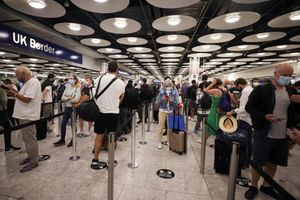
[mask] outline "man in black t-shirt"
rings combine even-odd
[[[197,88],[196,81],[194,80],[192,80],[192,84],[189,88],[188,86],[187,94],[188,104],[188,110],[189,108],[191,118],[194,118],[194,116],[196,112],[197,108],[196,99],[197,92],[198,86]]]

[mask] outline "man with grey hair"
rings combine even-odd
[[[14,110],[13,117],[19,120],[20,124],[25,124],[40,119],[41,101],[41,87],[39,82],[36,78],[32,77],[30,70],[24,66],[18,66],[15,71],[16,77],[19,82],[23,84],[22,88],[19,92],[10,87],[7,91],[7,95],[8,94],[12,96],[16,99]],[[21,173],[29,171],[37,167],[39,158],[38,153],[38,144],[36,136],[36,125],[31,125],[21,129],[22,134],[28,156],[29,157],[20,162],[20,165],[25,165],[20,171]]]
[[[287,166],[288,156],[288,146],[287,129],[292,127],[294,113],[293,104],[290,99],[290,97],[294,92],[292,88],[288,87],[293,74],[293,67],[288,64],[281,64],[276,67],[274,74],[274,78],[269,84],[256,86],[250,95],[245,108],[250,115],[254,131],[252,148],[253,150],[252,160],[259,166],[264,168],[264,171],[271,177],[275,176],[277,165],[283,166]],[[254,199],[258,192],[258,183],[260,176],[253,168],[251,169],[252,177],[251,187],[246,191],[245,196],[246,199]],[[271,186],[265,179],[260,188],[260,191],[276,199],[278,198],[278,194]]]

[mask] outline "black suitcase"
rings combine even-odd
[[[232,146],[229,144],[217,138],[215,140],[215,147],[214,164],[214,168],[216,173],[223,174],[229,174],[230,160],[231,156]],[[242,175],[241,174],[241,159],[239,159],[238,172],[238,176]]]
[[[41,140],[46,138],[47,136],[47,120],[43,120],[39,121],[36,125],[36,134],[37,140]]]

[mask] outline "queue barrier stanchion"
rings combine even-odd
[[[201,152],[200,157],[201,155],[200,171],[201,174],[204,174],[205,164],[206,147],[206,136],[205,129],[206,117],[203,117],[202,124],[202,128],[201,143]]]
[[[108,135],[109,140],[108,141],[108,160],[108,194],[107,199],[109,200],[113,200],[114,186],[114,158],[115,142],[114,137],[115,139],[115,134],[114,132],[110,132]]]
[[[188,111],[188,106],[186,106],[186,114],[185,112],[186,116],[186,123],[185,121],[186,125],[186,131],[188,134],[188,116],[189,118]]]
[[[61,116],[58,116],[58,134],[61,134],[61,123],[62,119]],[[58,101],[58,113],[61,113],[62,111],[62,105],[61,101]]]
[[[144,145],[148,143],[145,141],[145,112],[146,106],[144,103],[144,107],[142,109],[142,140],[141,138],[140,144]]]
[[[77,145],[76,128],[76,108],[73,108],[71,115],[72,117],[71,121],[72,137],[72,144],[73,142],[72,149],[73,154],[69,159],[72,161],[76,161],[80,159],[80,156],[77,155]]]
[[[239,149],[239,143],[237,142],[233,142],[232,146],[232,150],[230,162],[229,177],[228,189],[227,194],[227,200],[233,200],[235,199],[236,181],[238,170],[239,156],[239,152],[238,147]]]
[[[132,169],[137,168],[138,166],[138,165],[135,158],[136,150],[136,129],[135,125],[136,123],[136,119],[135,112],[133,112],[132,123],[131,140],[131,163],[128,164],[128,167]]]
[[[150,107],[151,104],[149,102],[147,105],[146,103],[148,113],[147,122],[147,132],[150,132],[150,115],[151,117],[150,110],[151,105]]]

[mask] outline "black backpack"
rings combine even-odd
[[[66,88],[64,84],[61,84],[57,89],[57,97],[60,101],[61,99],[61,98],[64,92],[65,88]]]
[[[139,91],[137,88],[128,88],[130,89],[126,89],[125,92],[126,101],[128,108],[132,109],[136,109],[140,106],[140,102]]]
[[[210,95],[205,93],[204,93],[200,100],[199,101],[200,107],[203,109],[208,109],[210,108],[212,103],[212,99]]]

